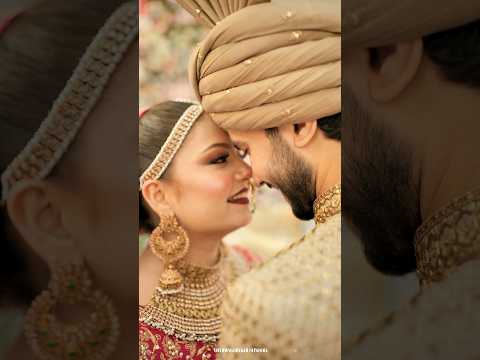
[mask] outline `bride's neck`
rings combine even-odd
[[[190,243],[189,250],[185,258],[186,262],[193,265],[204,267],[209,267],[214,265],[217,263],[220,252],[221,243],[222,243],[223,236],[216,235],[212,235],[192,234],[190,238]]]

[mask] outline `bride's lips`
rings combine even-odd
[[[249,204],[249,200],[247,196],[240,196],[244,193],[246,194],[248,193],[248,189],[247,188],[243,188],[238,192],[227,200],[227,202],[235,204],[238,204],[245,205]]]

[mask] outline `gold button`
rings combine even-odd
[[[293,38],[297,39],[296,40],[300,39],[300,38],[302,34],[302,32],[300,31],[294,31],[292,34]]]

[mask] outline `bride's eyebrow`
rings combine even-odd
[[[225,148],[229,150],[232,149],[232,144],[228,143],[216,143],[207,147],[203,152],[204,153],[211,149],[216,147],[220,147]]]

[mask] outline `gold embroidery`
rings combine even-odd
[[[443,280],[452,269],[472,259],[480,257],[480,188],[456,199],[448,205],[436,212],[433,216],[423,223],[416,233],[415,248],[418,275],[422,285]]]
[[[191,128],[203,112],[202,106],[195,104],[187,108],[187,109],[177,123],[170,134],[152,163],[145,171],[140,178],[140,190],[146,181],[160,178],[167,168],[185,139]]]
[[[333,187],[322,194],[315,200],[314,204],[314,208],[315,220],[316,224],[323,223],[330,217],[340,212],[341,210],[341,184],[338,184]]]

